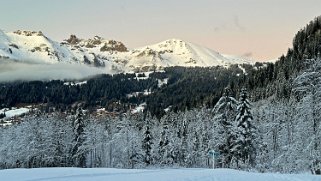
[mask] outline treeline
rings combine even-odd
[[[45,104],[49,107],[54,107],[62,111],[69,110],[74,103],[84,103],[84,108],[88,109],[98,107],[104,107],[110,111],[125,112],[131,107],[130,103],[135,105],[147,102],[147,110],[159,118],[165,114],[165,109],[169,108],[175,112],[188,110],[205,105],[208,107],[213,107],[221,96],[225,87],[230,86],[234,94],[239,90],[241,83],[245,76],[243,69],[249,72],[264,66],[263,64],[257,64],[253,66],[252,65],[233,65],[228,68],[218,67],[194,67],[190,68],[182,67],[173,67],[165,68],[165,72],[155,72],[145,76],[145,73],[135,74],[102,75],[87,80],[69,81],[56,80],[50,81],[35,81],[25,82],[3,83],[0,87],[0,107],[10,107],[25,104]],[[151,92],[151,95],[143,95],[144,91]],[[136,92],[141,92],[134,96],[127,96]],[[162,85],[158,85],[160,81],[167,82]]]
[[[212,165],[208,153],[212,148],[223,154],[218,158],[217,167],[249,169],[255,166],[255,152],[254,137],[248,137],[247,130],[242,130],[244,124],[253,124],[250,108],[246,98],[246,92],[243,91],[239,102],[235,100],[235,106],[239,104],[239,108],[235,110],[235,118],[228,121],[240,123],[234,126],[230,125],[228,129],[235,130],[232,134],[232,146],[234,151],[227,153],[221,148],[227,141],[223,138],[231,136],[220,133],[225,123],[221,119],[224,114],[221,109],[199,109],[183,112],[167,114],[159,120],[149,114],[141,114],[137,115],[125,114],[118,117],[104,117],[100,118],[94,117],[79,108],[71,114],[43,114],[39,112],[26,118],[22,123],[0,128],[0,168],[7,168],[64,167],[107,167],[130,168],[163,167],[208,167]],[[240,141],[238,134],[252,139],[244,145]],[[228,103],[224,99],[217,107],[222,107],[223,102]],[[246,149],[250,147],[254,149]],[[250,162],[247,161],[251,157]]]
[[[101,106],[108,108],[108,106],[116,102],[124,102],[124,110],[126,110],[126,103],[138,103],[143,100],[138,100],[134,98],[128,98],[127,95],[134,92],[142,92],[147,89],[157,86],[157,80],[153,79],[137,80],[135,74],[119,74],[115,75],[100,75],[94,78],[87,80],[82,80],[86,82],[81,83],[81,80],[75,81],[63,81],[59,80],[47,81],[36,81],[24,82],[4,83],[0,85],[0,107],[10,107],[22,104],[36,104],[45,103],[53,107],[57,107],[63,110],[69,109],[72,104],[81,102],[84,103],[86,108],[90,107]],[[111,106],[111,111],[114,109]]]
[[[307,76],[299,77],[297,84],[293,90],[298,92],[305,91],[303,101],[297,101],[295,96],[291,96],[290,102],[277,102],[273,100],[264,100],[251,104],[246,98],[246,93],[242,90],[239,101],[229,95],[228,88],[213,109],[199,108],[177,113],[169,112],[160,119],[147,114],[123,114],[118,117],[94,117],[79,109],[72,114],[44,114],[40,113],[25,117],[22,123],[0,128],[0,168],[67,167],[102,167],[125,168],[186,167],[194,167],[208,168],[212,167],[212,156],[208,156],[211,150],[215,150],[215,168],[230,168],[246,170],[256,170],[260,172],[280,172],[284,173],[311,172],[315,174],[321,174],[320,165],[321,141],[320,128],[320,102],[321,95],[320,91],[313,90],[313,86],[306,86],[306,81],[310,81]]]

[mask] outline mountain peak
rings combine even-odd
[[[177,46],[177,45],[182,47],[188,43],[189,42],[183,41],[185,40],[178,39],[172,38],[174,39],[168,39],[159,43],[155,44],[157,45],[161,45],[162,46],[166,45],[173,46]]]
[[[44,34],[40,31],[34,31],[22,30],[19,30],[12,32],[18,35],[31,36],[44,36]]]
[[[171,38],[173,39],[168,39],[162,42],[165,43],[169,43],[173,44],[177,43],[181,43],[186,42],[184,40],[175,38]]]
[[[128,67],[133,68],[136,70],[156,69],[161,69],[165,67],[175,66],[194,67],[220,66],[228,67],[233,64],[237,64],[250,63],[251,61],[245,58],[234,56],[226,56],[215,51],[201,46],[178,39],[169,39],[155,44],[132,50],[133,54],[128,61],[126,65]]]
[[[77,44],[81,41],[77,36],[72,34],[73,35],[70,35],[69,39],[63,40],[72,45],[76,45]]]
[[[108,40],[102,37],[98,36],[97,35],[92,38],[86,39],[81,39],[79,38],[75,35],[70,35],[69,39],[63,40],[65,41],[61,44],[68,44],[75,47],[80,47],[90,49],[97,48],[101,51],[99,52],[105,52],[112,51],[112,52],[116,51],[120,52],[124,52],[128,51],[127,47],[121,42],[120,41],[112,40]]]
[[[162,53],[160,54],[167,52],[165,53],[181,52],[185,52],[185,53],[189,52],[189,50],[188,43],[180,39],[178,39],[172,38],[174,39],[169,39],[155,44],[146,46],[139,49],[151,49],[154,51]]]

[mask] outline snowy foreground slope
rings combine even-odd
[[[209,169],[157,169],[153,170],[125,169],[95,168],[90,169],[72,168],[41,168],[37,169],[16,169],[0,170],[0,181],[44,181],[48,180],[53,181],[105,181],[176,181],[251,181],[289,181],[293,180],[298,181],[317,181],[321,180],[321,177],[307,174],[273,174],[251,173],[226,169],[217,169],[213,170]]]

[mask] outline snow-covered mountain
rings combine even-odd
[[[4,33],[6,32],[0,31],[0,58],[6,58],[18,61],[28,61],[40,63],[54,64],[60,62],[88,64],[89,65],[99,67],[108,67],[110,71],[122,72],[135,71],[145,71],[159,69],[171,66],[185,66],[190,67],[199,66],[203,67],[212,66],[227,66],[234,64],[251,63],[252,61],[248,59],[229,55],[224,55],[210,49],[176,39],[167,40],[160,43],[144,47],[133,49],[129,49],[121,42],[113,40],[107,40],[97,36],[91,39],[86,40],[78,38],[74,35],[60,43],[52,40],[46,36],[42,32],[28,31],[19,31]]]
[[[251,63],[251,61],[247,59],[234,56],[224,55],[212,50],[191,43],[185,42],[182,40],[174,39],[170,39],[156,44],[132,50],[128,59],[129,60],[127,64],[129,68],[139,69],[140,68],[142,69],[155,66],[158,67],[183,66],[191,67],[198,66],[202,67],[215,66],[219,65],[222,66],[228,66],[234,64]]]

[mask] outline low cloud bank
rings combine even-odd
[[[39,80],[52,80],[75,79],[80,79],[92,76],[99,74],[108,73],[108,69],[102,68],[90,67],[85,65],[75,64],[60,63],[54,64],[40,64],[29,62],[17,62],[10,60],[0,60],[0,82],[10,82],[20,80],[24,81]]]

